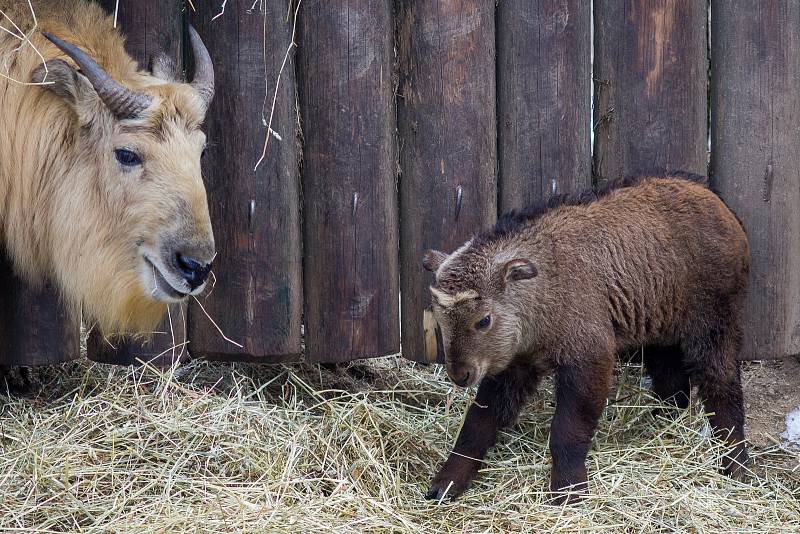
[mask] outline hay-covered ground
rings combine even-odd
[[[639,385],[642,371],[635,365],[623,366],[588,460],[591,497],[575,507],[555,507],[545,504],[549,464],[547,441],[553,406],[551,386],[546,382],[515,428],[504,433],[475,486],[459,501],[436,504],[421,498],[433,473],[449,451],[472,392],[454,391],[439,367],[424,368],[392,357],[332,369],[313,365],[255,366],[194,362],[162,374],[152,369],[131,370],[78,361],[42,373],[40,386],[28,397],[0,397],[0,531],[5,532],[511,532],[559,531],[564,532],[800,532],[800,470],[796,454],[778,445],[751,449],[754,475],[743,483],[716,473],[723,446],[711,439],[700,408],[653,417],[653,401]]]

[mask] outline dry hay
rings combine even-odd
[[[439,368],[425,368],[391,358],[333,369],[311,365],[262,367],[196,362],[162,373],[111,367],[79,361],[48,371],[37,394],[28,398],[3,398],[0,419],[0,532],[450,532],[551,531],[574,532],[800,532],[800,471],[793,453],[777,446],[752,450],[755,474],[745,483],[720,476],[716,470],[725,447],[711,439],[699,408],[653,417],[651,397],[640,386],[640,368],[628,365],[615,387],[588,460],[591,497],[575,507],[556,507],[545,505],[549,460],[546,443],[553,405],[549,382],[526,410],[518,427],[503,433],[478,481],[462,500],[437,504],[422,499],[430,477],[448,452],[472,392],[453,391]]]

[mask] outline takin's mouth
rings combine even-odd
[[[147,285],[148,291],[151,297],[156,300],[170,302],[179,302],[185,300],[191,293],[175,287],[168,276],[164,272],[160,262],[153,261],[146,253],[143,258],[147,267],[149,281]]]

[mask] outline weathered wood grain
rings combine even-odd
[[[33,287],[14,274],[10,262],[0,258],[0,366],[33,366],[58,363],[76,358],[80,355],[80,321],[77,313],[71,313],[63,306],[55,289],[48,282],[41,287]]]
[[[432,282],[432,275],[422,269],[422,254],[429,248],[452,251],[477,231],[493,223],[497,215],[496,161],[495,44],[495,0],[406,0],[399,3],[397,26],[397,47],[400,65],[398,95],[398,129],[400,137],[401,275],[402,305],[402,355],[413,360],[426,361],[426,350],[423,312],[430,304],[428,287]]]
[[[594,37],[595,95],[594,120],[595,128],[594,175],[596,180],[601,181],[632,174],[684,171],[706,174],[708,158],[707,139],[707,89],[708,85],[707,28],[707,6],[703,1],[644,0],[594,0],[595,33]]]
[[[592,74],[590,53],[591,3],[581,0],[504,0],[497,5],[497,99],[498,121],[499,206],[501,212],[524,207],[560,193],[570,193],[587,189],[591,184],[591,150],[590,139]]]
[[[189,349],[192,356],[216,359],[276,362],[298,357],[301,351],[301,315],[302,309],[300,201],[295,99],[294,53],[290,54],[280,79],[272,121],[272,130],[278,134],[271,139],[263,162],[253,171],[262,152],[278,76],[291,41],[292,17],[287,20],[287,2],[264,2],[251,11],[252,1],[229,1],[223,14],[212,22],[211,18],[220,12],[220,2],[194,0],[196,12],[189,11],[189,19],[198,31],[209,50],[214,64],[217,90],[206,121],[209,149],[203,166],[218,255],[214,263],[215,280],[199,302],[231,341],[226,340],[196,303],[191,302],[189,317]]]
[[[800,5],[793,1],[770,0],[761,2],[712,1],[712,80],[711,85],[712,139],[712,182],[723,198],[742,220],[749,237],[752,260],[751,286],[746,308],[747,316],[742,359],[768,359],[800,354],[800,208],[800,168],[796,160],[800,151],[800,92],[797,87],[800,76]]]
[[[138,62],[141,68],[149,68],[151,58],[164,52],[179,66],[182,62],[183,13],[185,0],[118,0],[97,0],[111,16],[116,13],[117,26],[125,36],[126,51]]]
[[[339,361],[399,352],[398,285],[398,219],[396,179],[392,4],[391,0],[344,0],[340,2],[304,1],[300,11],[299,90],[304,143],[303,158],[305,291],[306,315],[306,355],[312,360]]]

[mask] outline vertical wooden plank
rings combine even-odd
[[[141,0],[135,1],[100,0],[100,4],[111,14],[116,16],[117,26],[126,38],[126,50],[139,64],[141,68],[148,68],[152,58],[164,52],[180,67],[182,58],[181,39],[183,25],[182,14],[183,0]],[[146,361],[158,367],[166,367],[188,355],[186,348],[186,305],[170,305],[170,312],[152,333],[143,338],[133,338],[106,333],[91,328],[87,338],[87,357],[94,361],[122,365],[135,364],[139,361]]]
[[[569,193],[583,190],[591,185],[591,152],[590,137],[591,109],[591,4],[583,0],[504,0],[497,5],[497,69],[499,200],[501,212],[524,207],[560,193]]]
[[[0,366],[33,366],[57,363],[76,358],[80,355],[80,324],[78,315],[64,308],[54,287],[47,283],[40,287],[32,287],[14,274],[9,261],[0,258]]]
[[[398,129],[400,136],[400,160],[402,175],[400,185],[401,209],[402,348],[404,357],[421,361],[431,358],[435,350],[426,351],[425,332],[434,333],[429,321],[426,329],[423,310],[430,305],[428,288],[433,277],[422,269],[422,255],[428,247],[451,251],[480,229],[495,221],[497,213],[496,165],[495,40],[495,0],[406,0],[399,3],[397,45],[400,64],[398,95]],[[436,336],[430,336],[429,350]]]
[[[800,172],[796,161],[800,150],[800,93],[797,82],[800,77],[800,4],[786,0],[748,2],[712,1],[712,97],[712,161],[713,185],[742,221],[748,234],[752,258],[751,286],[746,309],[745,345],[741,355],[742,359],[770,359],[800,353],[800,212]]]
[[[151,58],[164,52],[175,61],[176,65],[180,65],[182,57],[182,33],[183,21],[182,16],[185,0],[97,0],[111,16],[116,15],[117,28],[125,35],[125,49],[139,64],[141,68],[148,68]]]
[[[596,98],[594,112],[595,134],[594,175],[597,180],[606,180],[632,174],[685,171],[707,174],[707,88],[708,84],[707,29],[707,6],[705,1],[637,0],[594,0],[595,38],[594,74]]]
[[[254,170],[262,152],[279,74],[291,42],[293,18],[287,19],[287,2],[262,2],[252,9],[252,0],[228,1],[223,15],[211,21],[220,11],[220,2],[194,0],[196,12],[189,12],[190,19],[210,51],[215,69],[217,91],[206,120],[209,148],[204,165],[210,212],[218,251],[215,264],[216,281],[205,295],[198,298],[205,312],[194,301],[190,306],[189,331],[189,350],[193,356],[214,359],[274,362],[297,358],[301,351],[301,314],[302,308],[299,175],[296,130],[294,54],[290,53],[280,76],[271,127],[277,135],[271,138],[263,162]],[[207,312],[233,343],[225,339],[206,316]]]
[[[339,2],[309,1],[302,3],[299,72],[300,101],[304,140],[303,163],[305,280],[306,308],[306,354],[311,360],[336,361],[394,353],[399,350],[398,291],[398,224],[396,186],[394,87],[392,67],[394,61],[391,0],[343,0]]]

